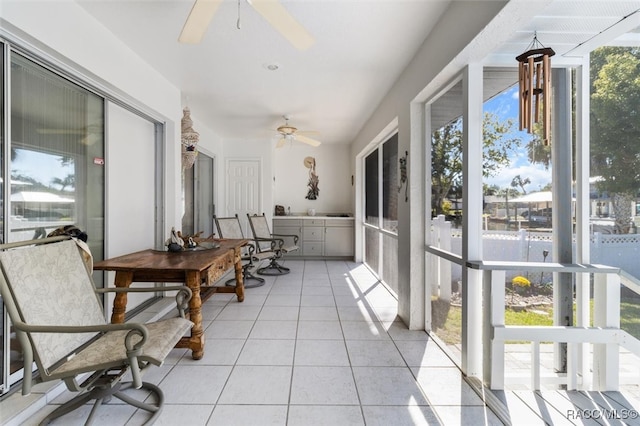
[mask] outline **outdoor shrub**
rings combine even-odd
[[[512,280],[512,284],[514,287],[518,287],[525,288],[530,287],[531,283],[527,278],[520,276],[515,276]]]
[[[517,292],[525,292],[529,290],[531,286],[531,282],[526,278],[522,276],[515,276],[512,280],[511,285],[512,283],[512,289]]]

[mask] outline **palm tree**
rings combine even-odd
[[[523,190],[522,191],[525,196],[527,193],[526,188],[525,190],[524,186],[530,184],[531,182],[529,178],[522,179],[520,175],[516,175],[512,180],[511,185],[511,187],[515,188],[518,187]]]
[[[69,174],[63,179],[57,178],[57,177],[52,179],[51,182],[54,185],[61,185],[60,192],[62,192],[68,187],[74,187],[75,183],[75,175],[73,174]]]

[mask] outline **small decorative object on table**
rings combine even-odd
[[[165,243],[168,251],[173,252],[192,251],[196,251],[216,248],[220,247],[219,240],[215,239],[212,235],[206,238],[201,238],[202,231],[199,232],[192,235],[183,235],[181,231],[177,231],[172,226],[170,238],[167,239]]]
[[[171,232],[170,238],[165,242],[165,244],[170,252],[181,252],[184,248],[184,241],[178,234],[178,230],[177,232],[173,226]]]

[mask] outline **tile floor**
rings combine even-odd
[[[162,367],[150,370],[144,380],[159,384],[165,395],[165,406],[157,425],[282,425],[297,426],[332,425],[431,425],[502,424],[461,377],[460,371],[424,331],[410,331],[396,319],[397,302],[363,265],[342,261],[295,261],[286,262],[293,272],[284,276],[268,277],[265,286],[247,289],[244,303],[238,303],[233,295],[216,294],[203,305],[206,344],[204,358],[195,362],[187,350],[175,349]],[[100,425],[140,425],[144,420],[140,413],[114,399],[94,423]],[[52,424],[69,425],[83,424],[91,406],[87,406],[57,420]],[[21,424],[35,424],[69,395],[66,391],[58,397]]]

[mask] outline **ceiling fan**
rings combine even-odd
[[[303,133],[315,133],[317,132],[306,131],[300,131],[295,127],[289,124],[289,117],[284,115],[285,124],[278,127],[276,130],[281,136],[276,145],[276,148],[279,148],[285,145],[286,142],[291,142],[295,140],[305,143],[311,146],[315,147],[319,146],[321,142],[303,135]]]
[[[312,35],[290,14],[278,0],[246,0],[250,5],[282,35],[295,47],[300,50],[305,50],[312,46],[315,41]],[[181,43],[195,44],[200,43],[209,25],[220,4],[225,0],[195,0],[194,4],[186,21],[179,37]]]

